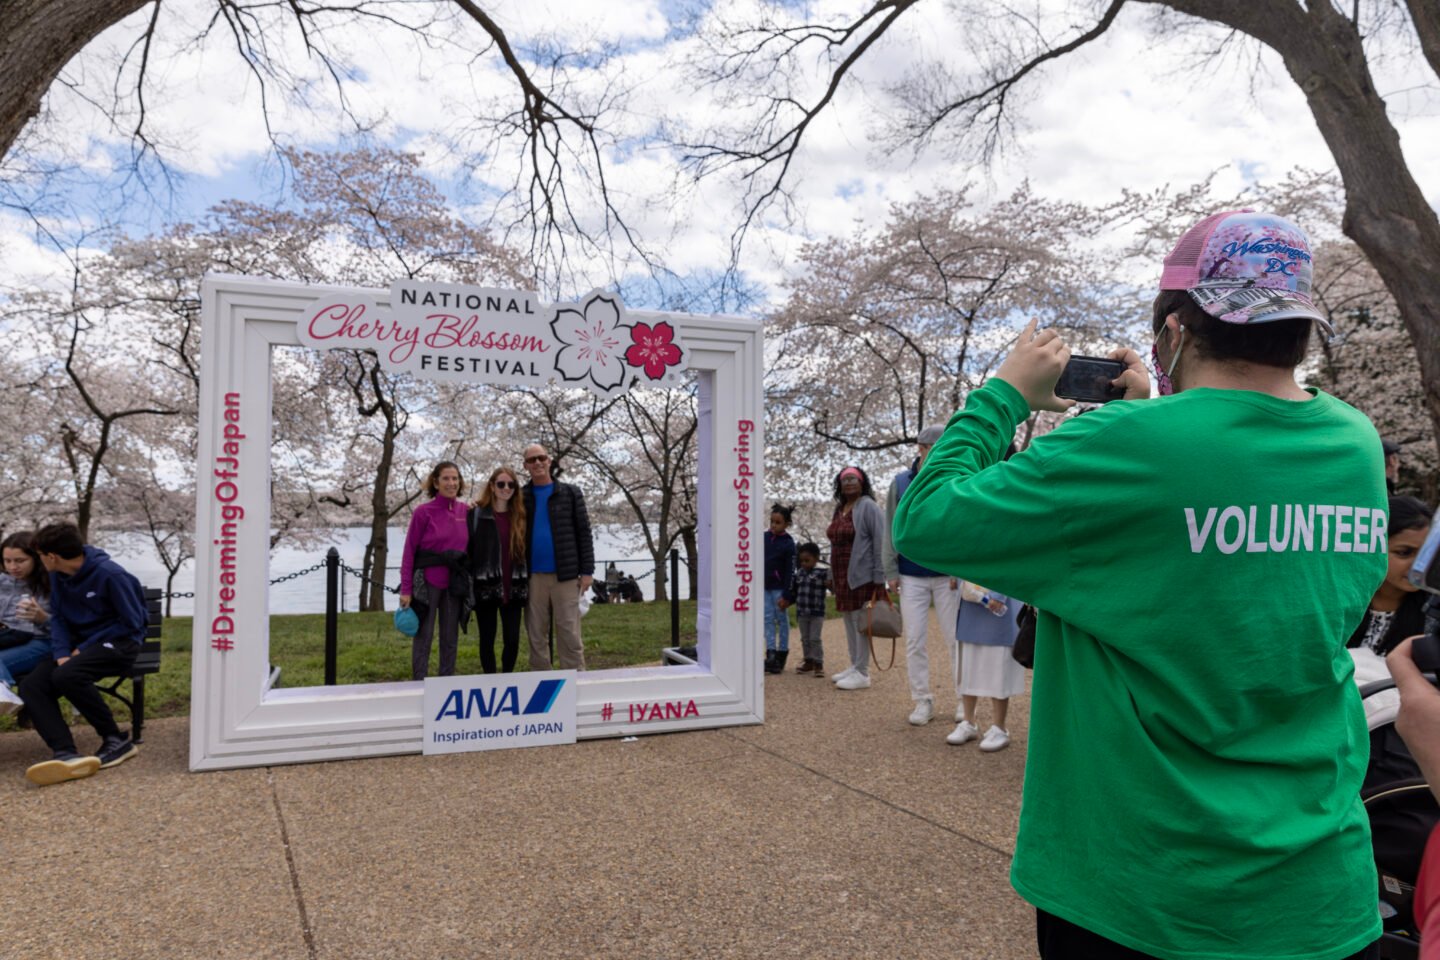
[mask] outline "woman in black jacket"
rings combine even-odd
[[[1433,511],[1420,500],[1407,496],[1390,496],[1389,501],[1389,518],[1387,528],[1389,563],[1387,573],[1361,622],[1347,644],[1349,648],[1366,647],[1383,657],[1387,655],[1407,637],[1424,632],[1424,594],[1408,580],[1408,573],[1431,525]]]
[[[523,497],[517,496],[519,486],[516,471],[503,466],[494,470],[471,511],[468,550],[474,582],[475,610],[479,627],[479,651],[485,674],[496,673],[495,641],[498,616],[503,633],[500,665],[504,672],[513,672],[517,658],[521,618],[528,599],[528,578],[526,548],[526,511]]]

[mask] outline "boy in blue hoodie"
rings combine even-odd
[[[29,767],[26,777],[41,786],[89,776],[99,769],[119,764],[139,752],[132,740],[121,732],[94,681],[127,673],[141,648],[148,617],[139,581],[96,547],[85,545],[75,525],[66,523],[46,526],[36,534],[35,546],[51,579],[51,631],[53,658],[42,660],[22,682],[19,691],[35,729],[54,753],[53,759]],[[103,739],[97,756],[81,756],[58,704],[62,695],[74,705]]]

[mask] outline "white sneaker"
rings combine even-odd
[[[915,709],[909,714],[908,722],[912,725],[919,726],[924,725],[929,723],[933,716],[933,701],[927,698],[916,701]]]
[[[850,666],[844,670],[830,676],[831,681],[837,683],[857,673],[855,666]]]
[[[857,671],[850,676],[843,678],[836,683],[837,688],[843,690],[853,690],[866,689],[870,687],[872,682],[870,677]]]
[[[24,701],[4,683],[0,683],[0,715],[7,715],[15,713],[24,706]]]
[[[957,725],[954,731],[946,737],[946,742],[952,745],[961,745],[979,737],[979,731],[976,725],[962,719]]]
[[[1010,737],[1007,731],[992,724],[979,745],[980,751],[991,752],[1001,750],[1010,744]]]

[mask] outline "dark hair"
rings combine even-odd
[[[821,555],[819,546],[813,542],[805,542],[798,547],[797,551],[797,555],[813,555],[818,561]]]
[[[1414,496],[1389,496],[1389,517],[1387,533],[1390,537],[1407,530],[1423,529],[1431,525],[1434,513],[1429,506]]]
[[[30,574],[25,577],[25,582],[33,594],[42,598],[49,596],[50,583],[48,573],[39,557],[39,553],[35,546],[35,533],[28,531],[18,531],[7,536],[0,543],[0,551],[7,549],[20,549],[29,556],[33,564]]]
[[[75,525],[71,523],[56,523],[44,526],[35,534],[34,545],[37,552],[54,554],[66,560],[73,559],[83,555],[84,541]]]
[[[454,469],[460,478],[460,483],[456,494],[457,498],[463,495],[465,490],[465,485],[462,472],[456,463],[449,461],[441,461],[434,466],[422,484],[422,489],[431,500],[439,494],[438,482],[440,475],[445,469]]]
[[[854,465],[847,465],[836,474],[833,491],[835,501],[841,506],[845,502],[841,487],[841,476],[846,470],[853,469],[859,473],[861,478],[861,497],[868,497],[873,500],[874,494],[872,486],[868,476],[862,468]]]
[[[793,506],[788,506],[777,503],[771,506],[770,512],[772,515],[777,513],[781,515],[787,526],[792,522]]]
[[[1308,350],[1313,321],[1307,318],[1290,318],[1255,324],[1229,323],[1207,314],[1185,290],[1166,290],[1159,293],[1153,304],[1152,332],[1158,336],[1170,314],[1176,314],[1186,334],[1187,345],[1193,342],[1199,353],[1213,361],[1239,361],[1287,369],[1299,367]]]

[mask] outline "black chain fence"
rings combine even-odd
[[[325,569],[326,561],[322,560],[312,566],[269,580],[269,585],[278,585]],[[362,571],[342,561],[338,567],[364,584],[367,579]],[[389,586],[382,580],[369,578],[368,583],[394,595],[398,595],[400,591],[399,586]],[[196,594],[192,591],[184,592],[161,593],[162,598],[185,599],[193,599]],[[654,576],[656,570],[652,567],[634,577],[638,582]],[[617,561],[628,563],[649,562],[636,560]],[[689,567],[682,556],[681,563]],[[603,581],[603,575],[596,578]]]
[[[320,570],[325,568],[325,560],[298,571],[269,580],[269,584],[274,585],[290,581]],[[161,598],[192,599],[197,595],[192,591],[188,592],[177,592],[161,593]]]
[[[339,567],[347,573],[353,576],[363,584],[368,580],[362,571],[342,562]],[[368,581],[373,587],[377,587],[392,594],[399,595],[399,586],[387,586],[383,581],[370,578]]]

